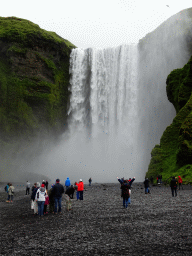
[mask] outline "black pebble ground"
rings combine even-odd
[[[97,255],[144,255],[148,256],[157,255],[182,255],[192,255],[192,219],[191,215],[192,205],[191,195],[192,191],[190,186],[185,186],[183,190],[178,191],[178,197],[172,197],[170,188],[162,185],[151,187],[151,194],[145,194],[143,184],[139,183],[133,183],[131,202],[127,209],[123,208],[120,193],[120,184],[94,184],[90,187],[85,184],[84,201],[76,201],[76,197],[72,201],[72,210],[67,212],[64,196],[62,202],[62,213],[57,215],[49,214],[43,217],[35,216],[30,208],[30,196],[25,196],[23,191],[17,192],[13,203],[6,203],[6,192],[0,192],[0,255]]]

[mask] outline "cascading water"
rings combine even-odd
[[[137,72],[138,52],[137,45],[131,45],[123,45],[116,48],[96,49],[91,48],[84,50],[78,48],[73,50],[71,54],[70,64],[71,82],[71,94],[69,114],[70,116],[69,127],[70,133],[69,137],[71,142],[72,136],[75,141],[70,143],[76,145],[71,152],[73,156],[74,162],[78,163],[78,168],[80,173],[84,173],[87,165],[89,169],[90,176],[99,176],[106,182],[111,180],[111,176],[122,175],[126,173],[129,177],[133,176],[136,169],[137,157],[137,129],[138,125],[137,98]]]

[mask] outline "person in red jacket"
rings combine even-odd
[[[77,190],[79,193],[79,199],[82,200],[83,200],[83,196],[84,184],[81,178],[79,181],[79,182]]]
[[[183,191],[182,180],[181,176],[178,176],[179,189],[180,191],[180,185],[182,188]]]

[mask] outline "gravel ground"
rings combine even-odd
[[[170,187],[158,186],[151,187],[151,194],[145,194],[142,183],[133,183],[131,202],[127,209],[123,208],[120,193],[120,183],[115,184],[94,184],[90,187],[85,184],[84,200],[80,201],[72,200],[72,211],[67,212],[64,196],[62,202],[62,213],[57,215],[49,214],[43,217],[35,216],[30,208],[30,196],[24,196],[24,190],[18,190],[12,204],[5,202],[7,194],[4,192],[0,192],[0,226],[1,234],[0,255],[89,255],[145,255],[149,256],[156,255],[192,255],[192,219],[191,215],[192,201],[191,197],[192,191],[191,186],[185,186],[183,190],[178,191],[178,197],[172,197]]]

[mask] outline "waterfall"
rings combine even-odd
[[[123,45],[115,48],[97,49],[88,48],[84,50],[78,48],[72,50],[70,60],[71,88],[70,86],[71,93],[69,115],[70,144],[75,145],[71,151],[74,160],[77,164],[79,171],[83,174],[86,165],[89,169],[90,176],[103,176],[102,179],[106,182],[113,176],[126,174],[130,177],[134,175],[138,159],[137,154],[138,114],[138,101],[137,97],[138,93],[137,77],[138,53],[137,45],[132,44],[130,45]],[[83,161],[82,167],[79,166]]]
[[[116,176],[128,178],[135,176],[138,182],[143,181],[151,158],[151,151],[155,145],[160,143],[160,139],[167,126],[171,124],[176,113],[172,104],[168,101],[166,93],[166,78],[173,69],[182,68],[188,61],[192,53],[189,43],[192,37],[191,20],[186,11],[173,16],[155,30],[139,41],[138,45],[123,45],[115,48],[97,49],[90,48],[85,50],[77,48],[72,50],[70,58],[70,88],[71,92],[67,123],[63,124],[64,131],[62,137],[58,143],[50,143],[34,161],[27,167],[29,171],[42,173],[54,180],[59,177],[63,183],[68,176],[73,183],[81,178],[86,183],[91,176],[94,182],[116,182]],[[19,164],[24,160],[19,159]]]

